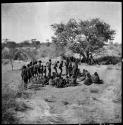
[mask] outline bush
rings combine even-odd
[[[105,57],[100,57],[94,60],[97,62],[103,64],[107,64],[105,65],[110,64],[114,64],[114,65],[120,62],[121,61],[121,57],[109,56],[103,56]]]

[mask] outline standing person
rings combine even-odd
[[[67,76],[68,75],[69,67],[69,59],[67,58],[65,63],[66,75]]]
[[[76,60],[73,66],[72,74],[77,78],[78,74],[78,64],[77,60]]]
[[[41,76],[43,76],[43,74],[44,68],[42,64],[40,70]]]
[[[27,68],[25,65],[22,67],[22,70],[21,75],[24,86],[24,89],[27,89],[28,80],[27,73],[26,67]]]
[[[68,73],[70,78],[72,75],[72,70],[73,66],[72,68],[72,62],[70,62],[68,68]]]
[[[62,70],[63,64],[63,60],[62,60],[59,66],[60,71],[60,75],[62,75]]]
[[[44,66],[43,70],[45,78],[46,76],[46,72],[47,74],[46,70],[46,66]]]
[[[36,63],[34,63],[33,68],[34,78],[36,75]]]
[[[38,80],[38,63],[36,62],[35,66],[36,76],[36,80]]]
[[[54,69],[56,74],[58,74],[57,69],[59,61],[56,61],[54,65]]]
[[[39,59],[38,68],[38,74],[40,78],[41,72],[41,68],[42,64],[41,66],[42,61],[40,60]]]
[[[50,78],[51,74],[51,65],[52,63],[50,58],[48,64],[47,62],[48,71],[48,75]]]

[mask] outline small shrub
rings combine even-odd
[[[100,91],[97,89],[91,89],[90,92],[93,93],[98,93]]]
[[[70,103],[67,101],[63,101],[61,102],[65,105],[68,105]]]

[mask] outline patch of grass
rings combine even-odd
[[[19,103],[15,100],[18,98],[20,98],[24,95],[26,94],[24,92],[22,86],[17,87],[19,88],[18,90],[14,90],[9,87],[9,83],[3,83],[2,88],[2,124],[19,124],[19,119],[15,116],[17,116],[16,112],[17,114],[17,111],[23,111],[27,109],[27,106],[26,105],[22,103]]]
[[[19,121],[20,120],[16,118],[15,106],[16,107],[17,106],[16,99],[16,94],[13,89],[12,91],[8,86],[6,83],[3,87],[2,85],[2,124],[17,124]]]

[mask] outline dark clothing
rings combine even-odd
[[[68,69],[68,73],[71,78],[72,75],[72,63],[70,63]]]
[[[78,73],[78,64],[76,62],[73,66],[72,74],[76,77],[77,77]]]
[[[49,65],[47,65],[49,73],[48,74],[49,78],[51,75],[51,62],[46,63]]]
[[[43,64],[40,68],[40,72],[43,77]]]
[[[57,61],[54,65],[54,69],[56,74],[58,74],[57,69],[58,65]]]
[[[60,75],[62,75],[62,71],[63,63],[62,61],[59,66],[60,71]]]
[[[92,75],[91,79],[92,77],[92,82],[94,83],[98,83],[100,81],[99,76],[93,75]]]
[[[45,75],[46,77],[46,67],[44,67],[43,72]]]
[[[21,72],[22,79],[24,83],[24,88],[27,88],[28,79],[27,74],[27,69],[25,68],[23,69],[22,70],[22,74]]]
[[[83,84],[87,85],[91,85],[92,83],[92,79],[87,77],[84,82]]]

